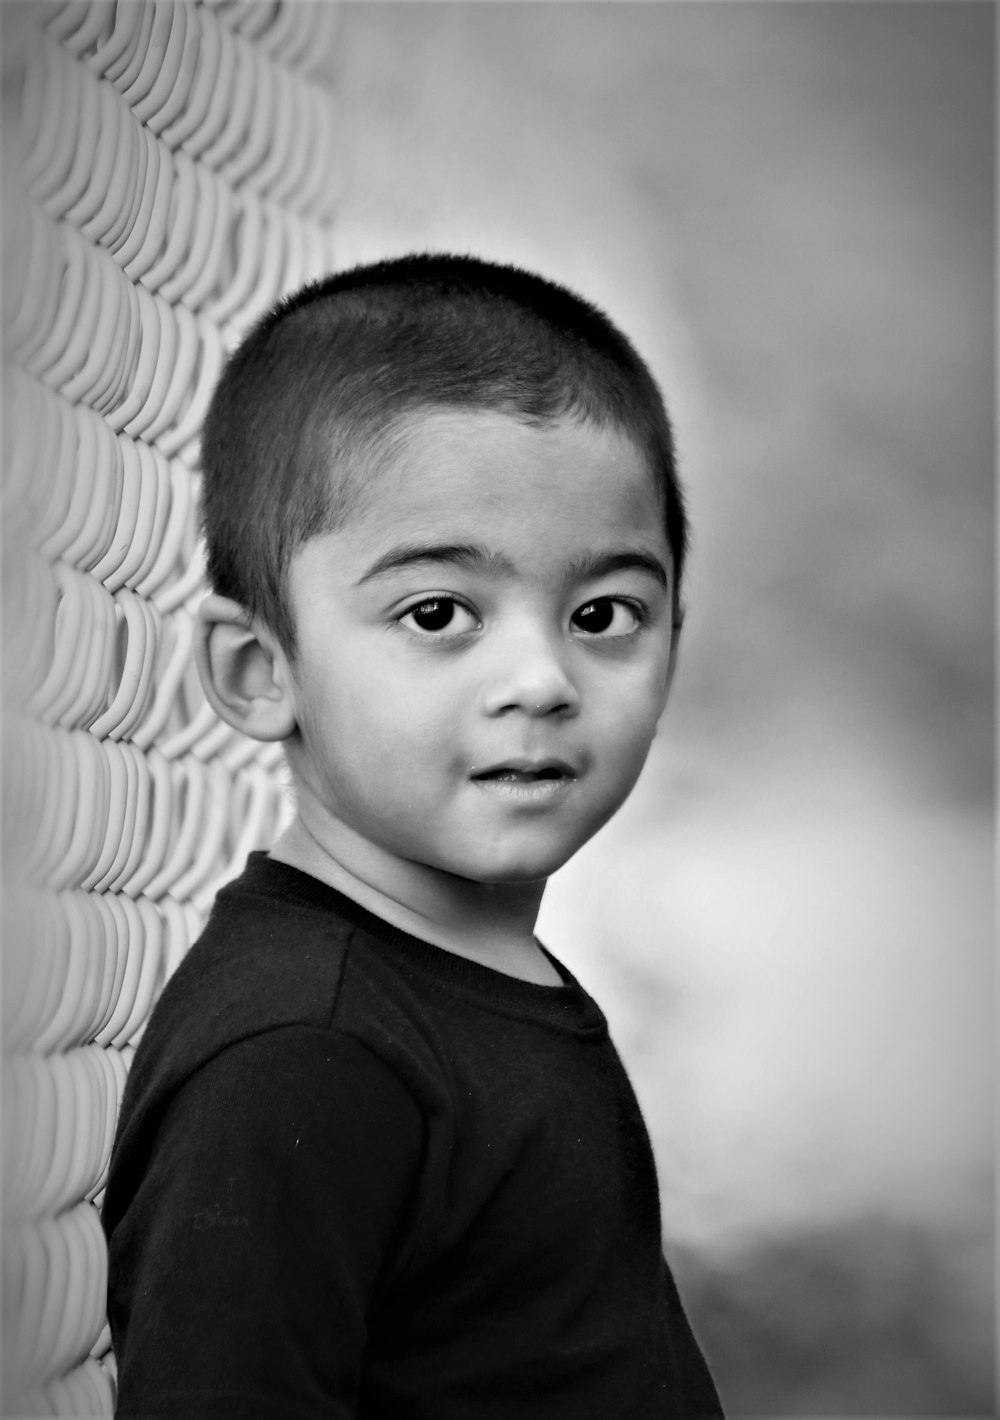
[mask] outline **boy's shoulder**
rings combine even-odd
[[[242,875],[221,889],[204,930],[167,983],[148,1022],[131,1067],[126,1102],[130,1114],[140,1103],[143,1114],[158,1113],[193,1075],[236,1045],[276,1032],[351,1035],[378,1056],[395,1056],[404,1046],[407,1060],[415,1063],[427,1055],[419,995],[399,976],[366,926],[366,913],[333,889],[261,853],[253,853]]]
[[[352,928],[339,914],[300,907],[294,899],[275,890],[269,881],[268,860],[261,854],[252,854],[243,875],[221,889],[203,931],[165,986],[144,1034],[139,1053],[144,1056],[184,1053],[189,1069],[241,1039],[269,1030],[294,1025],[327,1027],[336,998]]]

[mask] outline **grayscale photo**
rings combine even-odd
[[[0,5],[3,361],[2,602],[2,1416],[178,1420],[990,1420],[997,1408],[995,1169],[995,776],[996,8],[991,0],[6,0]]]

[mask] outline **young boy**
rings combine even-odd
[[[367,1420],[647,1420],[722,1414],[663,1257],[657,1184],[646,1130],[599,1008],[533,935],[545,882],[622,804],[640,772],[666,701],[677,649],[685,525],[667,417],[655,382],[630,345],[601,313],[561,288],[518,270],[464,258],[421,256],[356,269],[303,290],[262,321],[227,364],[204,430],[204,510],[211,586],[200,621],[199,664],[207,695],[223,719],[255,738],[284,742],[296,800],[292,827],[220,894],[205,932],[168,984],[138,1048],[124,1100],[103,1212],[110,1248],[110,1318],[119,1367],[119,1416],[360,1418]]]

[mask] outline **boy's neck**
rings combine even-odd
[[[545,985],[562,985],[561,978],[534,938],[534,928],[546,882],[484,884],[453,876],[422,864],[400,860],[387,853],[377,857],[368,843],[361,852],[348,833],[340,833],[327,823],[313,827],[305,822],[300,812],[272,848],[269,856],[299,869],[332,886],[384,920],[422,940],[522,980]]]

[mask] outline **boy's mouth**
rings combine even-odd
[[[556,760],[533,763],[526,761],[515,760],[475,772],[470,777],[476,782],[527,786],[549,782],[555,783],[566,782],[575,778],[575,771],[566,763]]]

